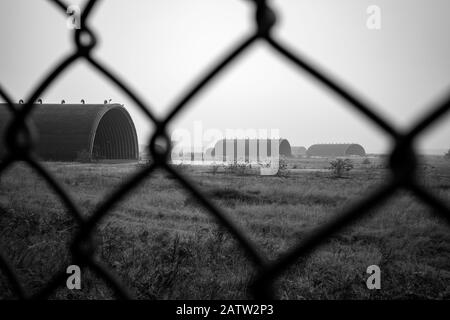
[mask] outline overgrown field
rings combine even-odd
[[[149,177],[101,221],[94,236],[96,257],[115,274],[137,299],[234,299],[249,298],[248,283],[256,275],[254,267],[237,243],[174,179],[159,170]],[[279,297],[286,299],[387,299],[418,298],[450,299],[450,228],[429,209],[405,191],[400,191],[365,218],[330,238],[310,256],[300,260],[278,279]],[[289,161],[286,175],[269,177],[200,167],[178,166],[213,201],[227,212],[247,233],[267,257],[275,259],[353,202],[367,195],[386,180],[388,171],[380,158],[373,158],[368,161],[354,160],[356,166],[342,178],[332,177],[325,169],[330,164],[328,159],[304,159]],[[71,264],[69,244],[78,227],[61,202],[41,178],[25,165],[18,163],[0,177],[0,247],[16,269],[23,284],[31,293],[43,287],[55,273]],[[85,215],[89,215],[121,183],[143,165],[121,164],[44,163],[78,202]],[[450,198],[450,162],[442,157],[422,157],[422,179],[427,188],[448,202]],[[109,299],[114,296],[109,287],[88,268],[82,268],[82,289],[70,291],[64,285],[51,297],[56,299],[79,298]],[[368,290],[366,286],[366,268],[373,263],[381,267],[381,290]],[[0,298],[14,297],[4,276],[0,274]]]

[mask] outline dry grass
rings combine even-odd
[[[136,297],[146,299],[233,299],[249,297],[247,290],[249,280],[255,275],[253,267],[239,246],[189,194],[164,172],[157,172],[143,183],[100,223],[94,237],[97,257],[117,275]],[[331,238],[307,259],[300,260],[278,281],[280,297],[287,299],[313,299],[450,298],[450,235],[448,227],[408,193],[399,192],[388,202],[361,221]],[[379,159],[370,159],[370,164],[355,161],[355,169],[349,173],[349,179],[332,179],[328,172],[311,172],[303,169],[323,169],[329,166],[329,159],[298,159],[288,164],[289,173],[283,177],[244,176],[223,171],[212,173],[210,168],[183,166],[183,173],[189,175],[204,192],[246,230],[251,238],[270,259],[275,259],[347,205],[364,196],[385,180],[387,171]],[[41,288],[55,272],[70,263],[67,247],[78,228],[60,202],[43,181],[24,165],[18,164],[0,179],[0,207],[5,210],[0,215],[0,244],[20,274],[21,280],[31,292]],[[87,216],[118,185],[138,167],[131,164],[81,164],[47,163],[48,167],[70,192]],[[423,158],[423,183],[443,199],[450,199],[450,163],[442,158]],[[83,269],[82,290],[75,293],[61,287],[54,298],[111,298],[111,293],[107,285],[87,269]],[[367,265],[378,264],[382,272],[382,290],[369,291],[365,285]],[[0,295],[4,298],[13,296],[0,275]]]

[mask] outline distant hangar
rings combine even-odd
[[[76,161],[81,153],[87,153],[89,159],[105,159],[138,160],[139,156],[137,133],[133,122],[129,114],[122,104],[36,104],[30,118],[38,133],[38,140],[34,150],[41,159],[57,161]],[[0,157],[7,152],[5,144],[5,132],[12,118],[11,114],[6,104],[0,104]]]
[[[365,149],[361,145],[357,144],[316,144],[309,147],[307,151],[307,156],[314,157],[333,157],[354,156],[365,156],[366,154]]]
[[[223,139],[216,142],[214,149],[210,151],[212,156],[218,161],[243,161],[247,162],[256,160],[260,161],[272,156],[271,153],[271,149],[272,143],[278,146],[278,151],[280,156],[291,157],[292,155],[291,147],[287,139]]]

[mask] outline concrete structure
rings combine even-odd
[[[36,104],[30,119],[36,130],[38,135],[37,143],[34,150],[42,160],[67,161],[75,161],[82,155],[91,159],[110,159],[137,160],[139,155],[137,135],[134,124],[127,110],[121,104],[69,104]],[[0,104],[0,155],[4,155],[6,151],[4,136],[12,117],[6,104]]]

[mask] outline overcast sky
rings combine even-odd
[[[378,111],[404,129],[428,110],[433,102],[450,89],[450,1],[446,0],[300,0],[270,1],[278,14],[279,22],[274,32],[293,48],[321,66],[376,105]],[[253,30],[253,8],[247,0],[109,0],[102,1],[91,17],[91,25],[101,40],[94,54],[126,79],[135,88],[159,116],[166,114],[170,105],[224,52]],[[326,90],[273,52],[266,44],[260,43],[217,79],[208,89],[195,99],[170,128],[183,128],[193,131],[194,121],[201,121],[204,129],[276,129],[294,145],[307,147],[316,142],[359,142],[370,152],[383,152],[389,147],[388,138],[372,124]],[[66,16],[46,0],[0,0],[0,83],[17,100],[28,96],[35,83],[58,61],[73,49],[71,33],[66,26]],[[67,103],[77,103],[83,98],[89,103],[102,103],[106,98],[124,104],[134,118],[141,145],[153,128],[136,106],[110,83],[92,71],[83,61],[68,70],[42,97],[45,102],[58,102],[65,98]],[[421,145],[429,149],[450,149],[450,117],[448,116],[422,138]],[[369,30],[366,26],[368,5],[378,5],[381,9],[381,30]],[[84,1],[67,1],[78,5]]]

